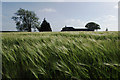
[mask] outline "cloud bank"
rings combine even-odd
[[[120,0],[2,0],[2,2],[118,2]]]
[[[40,9],[39,12],[47,12],[51,13],[52,12],[56,12],[56,10],[52,8],[43,8],[45,9]]]

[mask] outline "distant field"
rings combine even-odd
[[[11,78],[9,79],[16,78],[36,78],[42,80],[108,80],[108,79],[112,80],[116,80],[120,79],[120,45],[118,39],[120,39],[120,37],[118,37],[118,32],[35,32],[37,33],[31,32],[33,33],[25,32],[12,32],[10,33],[2,33],[2,69],[3,73],[2,74],[3,78]]]

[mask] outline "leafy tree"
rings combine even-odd
[[[45,17],[40,27],[38,27],[36,28],[40,31],[38,32],[45,31],[52,31],[52,30],[49,23],[45,20]]]
[[[108,28],[106,28],[106,31],[108,31]]]
[[[38,22],[39,19],[33,11],[29,11],[21,8],[14,14],[17,16],[13,16],[12,19],[15,21],[17,30],[22,31],[26,31],[30,32],[33,30],[30,28],[36,29],[36,26],[39,26],[39,20]]]
[[[100,29],[101,29],[99,25],[98,24],[93,22],[90,22],[86,24],[85,27],[89,29],[93,30],[97,29],[95,30]]]

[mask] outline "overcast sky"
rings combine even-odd
[[[2,3],[2,30],[6,31],[9,30],[16,30],[16,26],[14,21],[11,18],[18,9],[21,8],[32,11],[34,11],[40,19],[41,23],[43,19],[43,18],[47,18],[45,19],[50,23],[53,30],[54,31],[60,31],[65,25],[68,26],[78,28],[84,28],[85,25],[89,22],[93,21],[99,24],[101,28],[101,31],[105,31],[105,30],[107,27],[109,31],[117,31],[118,29],[118,2],[5,2],[8,0],[4,0]],[[56,0],[59,1],[69,1],[67,0]],[[10,1],[14,1],[16,0],[12,0]],[[52,0],[50,1],[55,1],[53,0]]]
[[[120,0],[0,0],[3,2],[118,2]]]
[[[0,32],[2,29],[2,2],[0,0]]]

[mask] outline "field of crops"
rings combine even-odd
[[[107,31],[109,32],[31,32],[33,33],[27,32],[20,32],[2,33],[2,73],[3,79],[8,78],[12,80],[14,78],[25,78],[32,78],[32,79],[36,78],[39,80],[116,80],[120,79],[120,46],[119,41],[120,37],[118,37],[118,32],[111,32]]]

